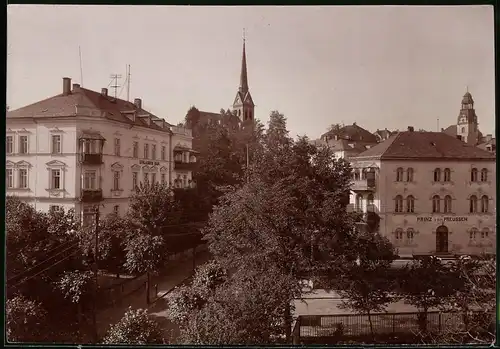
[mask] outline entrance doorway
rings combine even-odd
[[[443,225],[440,225],[436,230],[436,253],[447,253],[448,251],[448,238],[449,232],[447,227]]]

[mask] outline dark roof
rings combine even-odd
[[[495,161],[495,156],[489,152],[467,144],[454,137],[442,132],[416,132],[407,131],[400,132],[387,140],[358,155],[357,159],[366,158],[389,159],[425,159],[458,160],[462,159],[489,160]]]
[[[372,143],[377,143],[377,137],[365,129],[359,126],[355,122],[351,125],[347,125],[335,130],[331,130],[322,135],[321,138],[323,139],[327,137],[331,139],[336,137],[342,139],[346,139],[356,141],[360,141]]]
[[[171,132],[169,128],[164,128],[157,125],[152,121],[148,124],[143,115],[148,115],[152,117],[152,120],[161,120],[162,119],[141,108],[138,108],[135,104],[124,100],[114,98],[109,96],[105,96],[98,92],[80,87],[73,89],[70,94],[66,95],[60,94],[32,104],[18,109],[7,112],[7,118],[71,117],[76,115],[77,107],[97,109],[103,112],[106,119],[162,131],[167,132]],[[136,112],[136,117],[134,122],[126,116],[127,112]],[[166,122],[166,126],[172,126],[172,125]]]
[[[455,137],[457,134],[457,125],[451,125],[441,131],[451,136]]]
[[[375,144],[371,142],[356,141],[352,141],[343,139],[334,140],[336,139],[329,139],[326,143],[331,150],[336,151],[345,151],[358,154],[365,151]]]
[[[474,103],[472,96],[469,92],[466,92],[464,96],[463,95],[462,104],[470,104]]]

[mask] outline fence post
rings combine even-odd
[[[392,314],[392,330],[394,336],[395,334],[395,318],[396,314]]]
[[[442,330],[442,328],[441,325],[442,327],[441,314],[443,313],[439,312],[438,322],[438,326],[439,332],[440,334]]]
[[[293,342],[293,345],[300,345],[300,322],[301,318],[299,315],[296,320],[292,335]]]

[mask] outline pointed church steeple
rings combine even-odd
[[[248,78],[246,56],[246,40],[245,33],[244,31],[243,42],[243,48],[241,66],[240,79],[240,83],[239,88],[232,107],[234,114],[239,117],[242,122],[250,121],[254,119],[254,108],[255,106],[249,90],[248,82]]]
[[[240,77],[240,83],[239,90],[242,94],[246,94],[249,90],[248,85],[247,67],[246,60],[246,47],[245,43],[246,39],[244,33],[243,42],[243,48],[242,59]]]

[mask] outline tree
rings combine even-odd
[[[342,307],[350,309],[360,313],[367,314],[370,326],[370,331],[373,338],[374,336],[374,331],[371,314],[375,312],[382,312],[389,304],[395,300],[392,294],[395,289],[395,280],[392,276],[391,269],[391,265],[396,257],[394,248],[388,240],[377,233],[373,233],[367,232],[358,237],[358,249],[360,253],[359,263],[351,268],[344,277],[343,284],[339,291],[342,298]]]
[[[134,310],[130,308],[129,309],[121,320],[110,328],[104,340],[104,344],[130,344],[135,345],[158,344],[162,344],[164,343],[158,322],[151,318],[146,310],[140,309]]]
[[[406,303],[414,306],[419,310],[418,319],[420,329],[423,334],[427,334],[427,313],[432,308],[442,308],[454,292],[456,285],[452,280],[456,280],[456,275],[451,274],[449,269],[438,257],[430,256],[414,261],[403,269],[402,274],[404,275],[401,284],[402,297]]]
[[[152,273],[158,273],[168,259],[167,251],[167,247],[165,243],[165,235],[168,231],[168,227],[179,224],[181,213],[178,205],[175,200],[172,190],[165,184],[154,183],[150,184],[146,182],[141,184],[130,200],[128,217],[130,222],[134,222],[128,236],[125,246],[126,255],[125,268],[132,273],[147,273],[147,300],[149,304],[151,282],[150,277]]]
[[[294,142],[288,135],[285,116],[273,111],[262,147],[256,155],[256,159],[252,166],[248,183],[224,195],[215,209],[205,230],[210,250],[217,261],[227,270],[250,273],[254,270],[274,272],[270,279],[289,281],[280,293],[281,313],[284,334],[290,339],[291,319],[290,301],[301,294],[301,281],[305,275],[312,277],[323,273],[327,270],[334,270],[338,273],[355,260],[353,240],[354,224],[357,218],[346,212],[345,197],[350,185],[350,168],[346,162],[335,160],[328,148],[318,148],[308,142],[307,138],[302,138]]]
[[[42,307],[41,303],[30,300],[22,296],[17,296],[7,300],[6,305],[6,328],[7,340],[10,342],[39,342],[43,337],[44,321],[46,317],[46,312]]]

